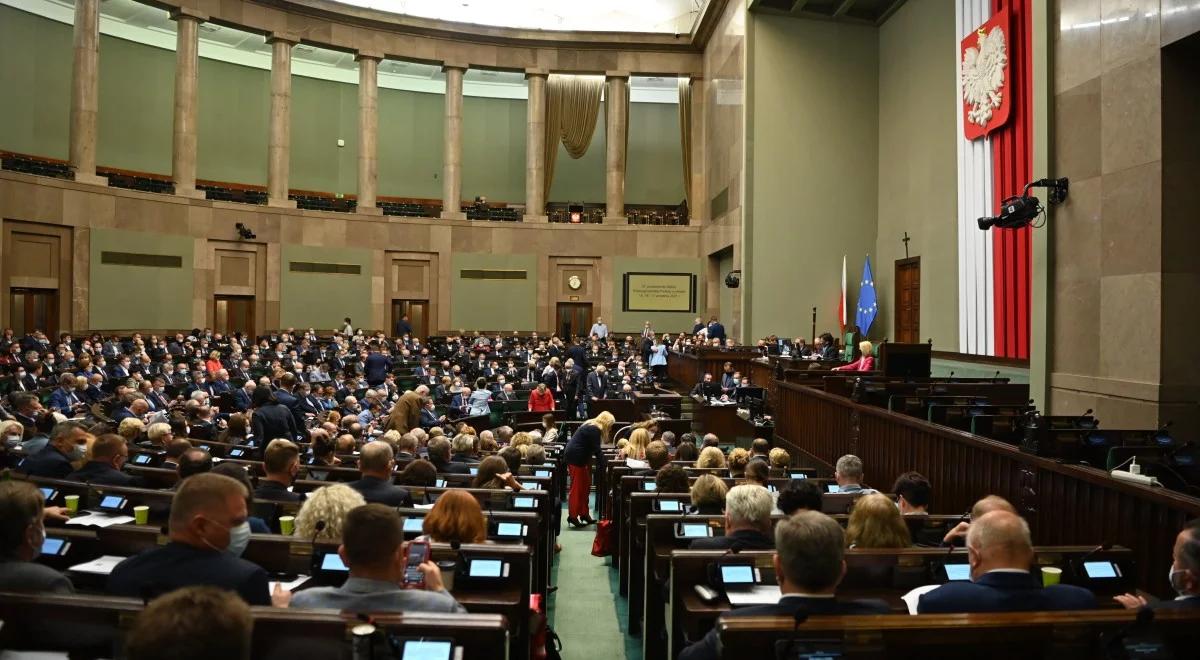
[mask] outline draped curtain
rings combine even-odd
[[[692,178],[691,167],[692,143],[692,132],[691,128],[692,110],[691,104],[692,94],[691,81],[687,78],[679,78],[678,82],[679,102],[679,119],[681,138],[683,177],[685,200],[690,210],[692,201],[690,198]]]
[[[604,83],[604,77],[599,76],[553,75],[548,76],[545,125],[544,182],[543,199],[548,201],[553,178],[559,142],[564,145],[569,156],[574,159],[581,158],[587,151],[595,129]]]

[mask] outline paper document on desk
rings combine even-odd
[[[295,589],[309,580],[309,576],[303,575],[298,575],[295,579],[288,581],[271,581],[268,592],[273,593],[276,585],[278,585],[287,591],[294,591]]]
[[[69,570],[73,572],[94,574],[99,575],[109,575],[119,563],[123,561],[126,557],[104,555],[96,559],[70,567]]]
[[[778,602],[782,596],[780,588],[776,585],[757,585],[749,589],[727,590],[726,595],[732,606],[737,607],[744,606],[774,604]]]
[[[915,588],[905,594],[902,598],[908,608],[910,614],[915,615],[919,612],[917,611],[919,599],[922,595],[942,585],[927,585]]]
[[[111,514],[100,512],[85,511],[75,516],[73,516],[65,523],[68,525],[75,525],[105,527],[121,524],[133,523],[135,521],[134,517],[130,516]]]

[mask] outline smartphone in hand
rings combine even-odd
[[[425,578],[419,566],[430,558],[430,544],[422,541],[414,541],[409,544],[406,556],[403,580],[403,586],[408,587],[425,588]]]

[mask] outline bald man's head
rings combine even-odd
[[[971,511],[972,520],[979,518],[990,512],[997,511],[1004,511],[1015,514],[1017,513],[1015,507],[1005,499],[997,495],[988,495],[976,502]]]
[[[989,571],[1000,569],[1010,569],[1029,570],[1034,556],[1029,526],[1021,517],[1009,511],[992,511],[972,520],[966,542],[973,579]]]

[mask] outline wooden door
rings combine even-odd
[[[555,330],[560,337],[565,338],[583,336],[589,331],[593,322],[592,317],[592,303],[557,303],[557,309]]]
[[[899,343],[920,343],[920,256],[895,261],[895,324],[894,333],[895,341]]]
[[[255,319],[255,298],[251,296],[241,296],[215,295],[214,300],[214,331],[228,336],[238,332],[250,337],[256,336]]]
[[[40,329],[53,341],[58,336],[58,291],[53,289],[11,288],[10,293],[10,325],[16,338]]]
[[[407,315],[412,329],[413,336],[424,342],[428,337],[429,300],[392,300],[392,316],[393,320],[392,329],[393,334],[396,326],[403,316]]]

